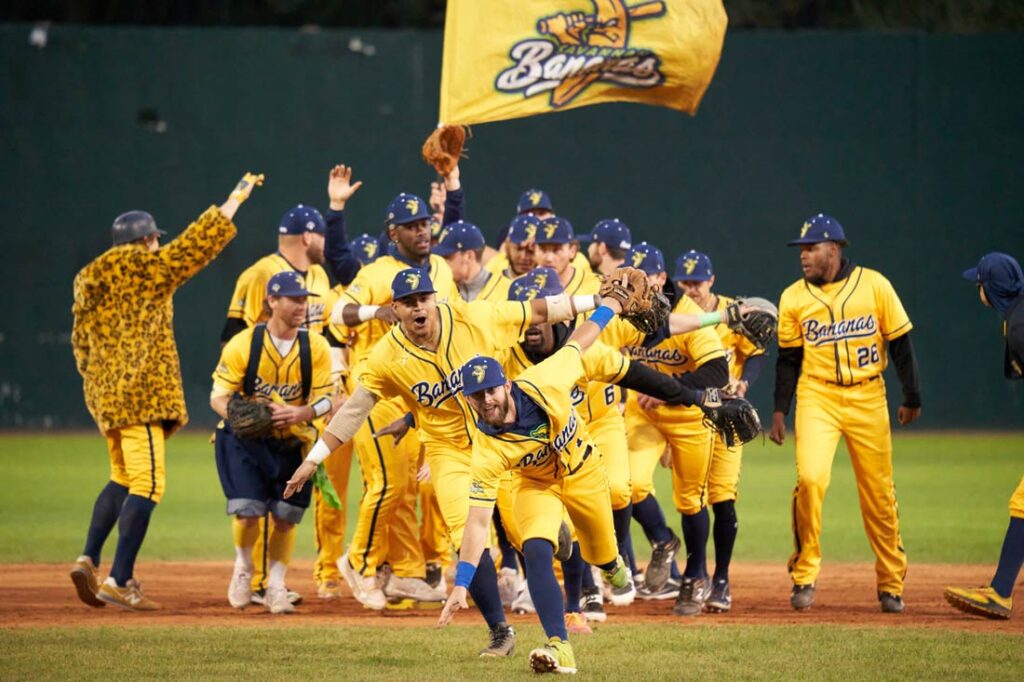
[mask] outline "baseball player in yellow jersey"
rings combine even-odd
[[[111,479],[97,496],[83,552],[70,572],[80,600],[95,608],[110,603],[133,611],[157,610],[158,605],[144,595],[134,575],[134,563],[143,541],[154,509],[165,490],[164,441],[188,421],[178,355],[174,339],[172,298],[175,291],[214,259],[237,232],[231,219],[262,177],[247,173],[222,206],[209,208],[180,235],[161,248],[158,240],[164,235],[148,212],[133,211],[120,215],[112,225],[113,247],[86,265],[74,278],[72,347],[77,369],[82,378],[86,406],[108,443]],[[98,570],[102,548],[115,523],[120,528],[117,548],[109,577],[101,584]]]
[[[710,591],[705,555],[710,523],[706,506],[707,484],[715,436],[703,423],[703,414],[700,409],[659,406],[644,409],[636,392],[629,392],[624,416],[628,437],[634,518],[639,521],[652,545],[652,556],[645,573],[645,590],[658,594],[670,580],[680,542],[665,522],[661,509],[653,495],[653,472],[666,446],[671,446],[674,505],[680,514],[687,559],[673,611],[678,615],[693,616],[700,614]],[[603,341],[621,350],[629,357],[666,374],[683,378],[684,383],[693,388],[720,388],[728,384],[728,366],[721,340],[712,328],[704,328],[689,334],[666,336],[664,332],[646,335],[617,319],[605,334]],[[642,242],[633,247],[626,259],[627,264],[645,271],[653,285],[665,286],[667,278],[663,254],[656,247]],[[680,295],[674,311],[699,316],[704,312],[689,298]],[[723,319],[720,313],[710,313],[718,323]]]
[[[240,331],[264,319],[265,288],[271,276],[282,271],[294,271],[303,276],[306,288],[318,296],[308,304],[306,326],[312,333],[321,334],[330,311],[325,309],[331,286],[323,264],[327,263],[338,281],[343,284],[349,283],[360,265],[349,249],[345,228],[344,207],[363,183],[351,181],[352,168],[339,164],[332,168],[328,177],[328,195],[330,207],[325,220],[317,209],[300,205],[286,212],[278,226],[278,251],[258,261],[243,272],[237,280],[220,341],[224,344]],[[318,592],[337,577],[321,567],[343,542],[344,529],[326,524],[318,524],[317,544],[326,556],[319,558],[314,571],[318,584]],[[266,544],[268,533],[279,532],[268,526],[263,519],[254,549],[253,600],[261,604],[266,589],[267,567]],[[330,517],[318,488],[314,493],[314,517],[326,519]],[[297,593],[291,593],[295,604],[302,599]]]
[[[917,420],[921,412],[916,359],[910,339],[911,323],[890,282],[878,272],[858,266],[841,255],[847,242],[842,226],[832,217],[819,213],[803,224],[798,238],[788,243],[800,247],[800,261],[804,277],[784,290],[779,305],[779,357],[776,364],[775,403],[770,438],[780,445],[785,439],[785,420],[795,392],[797,400],[795,423],[797,482],[793,495],[792,515],[795,549],[788,566],[794,585],[790,602],[797,611],[812,607],[821,558],[820,537],[822,505],[838,440],[843,435],[853,464],[865,529],[875,557],[878,596],[883,612],[903,612],[902,594],[907,561],[900,534],[892,468],[892,443],[883,373],[890,357],[896,367],[905,396],[896,416],[902,426]]]
[[[599,220],[590,234],[580,236],[580,241],[590,241],[587,250],[587,256],[591,270],[600,275],[609,275],[617,268],[623,265],[627,254],[632,246],[632,237],[628,226],[617,218]]]
[[[510,280],[525,274],[536,266],[535,250],[535,238],[540,225],[540,220],[531,214],[526,214],[515,217],[510,223],[501,246],[500,253],[486,262],[485,269],[494,274],[502,274]]]
[[[485,551],[487,530],[500,479],[505,472],[512,471],[517,483],[515,507],[516,525],[521,530],[533,601],[549,643],[530,653],[530,664],[534,672],[576,673],[574,653],[568,642],[560,591],[551,565],[564,505],[578,531],[582,558],[599,567],[614,588],[623,588],[629,580],[628,570],[618,555],[604,471],[599,462],[600,453],[589,434],[587,425],[572,405],[571,391],[585,372],[583,356],[620,307],[620,300],[606,296],[589,320],[579,324],[564,347],[509,382],[496,359],[485,357],[472,358],[462,370],[462,392],[477,416],[479,432],[473,446],[468,518],[454,587],[438,622],[445,626],[459,609],[466,607],[467,590],[488,557]]]
[[[484,238],[478,227],[474,224],[459,220],[446,226],[433,253],[442,256],[448,264],[461,299],[468,302],[474,300],[503,301],[507,299],[508,289],[511,282],[504,274],[491,272],[483,268],[481,261],[485,244]]]
[[[1017,260],[1005,253],[993,252],[982,257],[977,266],[963,272],[963,277],[977,286],[981,303],[996,310],[1003,319],[1003,331],[1005,339],[1004,364],[1004,377],[1017,381],[1024,379],[1024,274]],[[945,597],[952,606],[962,611],[994,619],[1008,619],[1012,611],[1012,593],[1024,561],[1024,477],[1010,499],[1010,521],[1004,539],[996,572],[988,586],[977,588],[946,588]]]
[[[732,602],[729,580],[729,569],[738,528],[735,506],[742,459],[742,442],[729,447],[720,433],[715,439],[708,481],[708,502],[714,512],[712,531],[715,548],[715,566],[710,595],[704,607],[710,612],[725,612],[730,610]],[[711,258],[706,254],[691,249],[677,258],[673,277],[676,287],[706,312],[725,311],[734,300],[710,291],[716,282]],[[729,365],[729,382],[727,394],[742,398],[759,375],[766,361],[765,351],[723,322],[715,327],[724,347]]]
[[[589,262],[582,256],[582,267],[578,261],[581,257],[572,227],[568,220],[557,216],[552,216],[542,221],[536,237],[538,265],[551,268],[557,272],[563,288],[567,295],[594,294],[599,290],[601,282],[590,270]]]
[[[353,451],[352,443],[342,445],[336,455],[324,462],[325,470],[341,504],[337,509],[328,504],[322,504],[322,495],[319,487],[314,488],[314,538],[317,555],[314,570],[318,597],[325,600],[339,599],[341,578],[338,562],[344,551],[344,536],[346,525],[347,496]],[[342,403],[346,394],[348,378],[348,352],[349,330],[343,325],[338,325],[328,320],[323,333],[331,345],[333,378],[339,390],[339,396],[335,403],[335,410]],[[367,234],[362,234],[351,241],[351,251],[362,265],[372,263],[378,255],[379,243],[377,238]],[[329,293],[324,309],[330,312],[345,290],[345,285],[337,284]]]
[[[316,439],[324,416],[330,413],[335,386],[331,374],[330,347],[325,337],[302,328],[307,316],[308,292],[299,273],[284,271],[271,276],[267,286],[267,304],[271,312],[268,321],[236,334],[224,348],[213,377],[210,405],[223,420],[228,418],[228,401],[236,394],[269,402],[275,428],[271,436],[259,439],[242,438],[234,433],[230,421],[221,423],[216,433],[215,450],[219,476],[227,501],[227,513],[231,515],[236,558],[228,593],[229,604],[242,609],[251,603],[252,550],[259,533],[258,521],[269,512],[276,530],[266,544],[270,567],[264,606],[275,615],[294,611],[284,579],[296,538],[291,529],[299,523],[310,500],[309,490],[285,501],[282,496],[287,476]]]
[[[475,429],[461,394],[456,393],[461,381],[461,364],[480,352],[491,352],[514,344],[533,320],[566,319],[595,306],[595,296],[556,296],[525,303],[476,301],[457,305],[438,303],[439,293],[426,269],[409,268],[395,274],[391,286],[392,310],[400,321],[374,347],[366,360],[352,368],[359,388],[332,419],[321,439],[289,483],[289,490],[299,489],[333,448],[353,437],[376,405],[396,400],[413,413],[442,514],[454,546],[460,545],[467,507],[470,451]],[[488,562],[489,569],[481,572],[473,595],[492,632],[492,643],[482,655],[508,655],[510,643],[498,592],[493,562]]]

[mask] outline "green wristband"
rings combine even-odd
[[[698,314],[699,324],[701,328],[719,324],[723,321],[721,312],[706,312]]]

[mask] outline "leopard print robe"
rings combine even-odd
[[[179,236],[152,253],[136,242],[114,246],[84,267],[75,277],[74,286],[72,347],[78,371],[82,375],[86,405],[101,432],[136,424],[163,422],[167,436],[188,422],[181,376],[180,364],[173,331],[173,293],[215,258],[237,232],[233,223],[221,214],[217,206],[211,206]]]

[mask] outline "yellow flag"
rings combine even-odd
[[[441,81],[440,122],[446,124],[470,124],[535,115],[609,101],[631,101],[668,107],[693,114],[711,80],[720,57],[727,21],[721,0],[448,0]]]

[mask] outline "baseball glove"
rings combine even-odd
[[[645,273],[638,269],[629,267],[619,267],[603,280],[599,293],[601,298],[612,298],[619,302],[622,309],[621,316],[642,331],[649,334],[651,328],[657,329],[658,315],[668,308],[668,301],[657,300],[660,292],[652,288]]]
[[[728,447],[749,442],[762,432],[760,420],[755,408],[745,399],[737,399],[721,401],[718,389],[705,389],[705,397],[700,407],[704,413],[703,424],[717,433],[721,433]]]
[[[258,439],[271,435],[273,428],[272,412],[266,403],[247,398],[239,394],[235,394],[228,402],[227,411],[227,421],[235,435],[243,439]]]
[[[421,151],[424,160],[442,176],[447,177],[458,164],[460,159],[465,157],[464,145],[467,137],[471,136],[467,126],[443,126],[434,130],[424,143]]]
[[[765,299],[757,297],[739,298],[727,307],[727,324],[729,328],[743,335],[756,345],[760,349],[764,349],[777,334],[778,326],[778,310],[775,305]],[[748,309],[741,312],[741,308]]]

